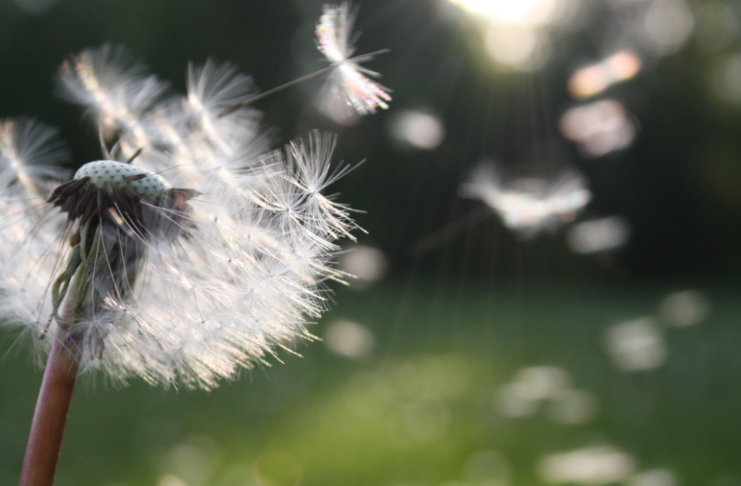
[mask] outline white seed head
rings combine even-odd
[[[120,191],[126,186],[139,195],[146,195],[159,199],[165,190],[171,188],[170,184],[160,175],[151,173],[141,168],[124,163],[108,160],[102,160],[88,163],[82,166],[74,175],[75,180],[89,177],[92,184],[99,190],[104,190],[106,182],[116,191]],[[126,179],[133,176],[146,176],[140,179],[131,181]]]
[[[0,219],[8,229],[0,234],[0,261],[8,262],[0,274],[0,323],[23,326],[41,351],[46,351],[62,325],[56,311],[64,312],[71,301],[74,315],[68,334],[82,341],[81,371],[101,370],[118,382],[137,375],[150,383],[211,389],[221,380],[235,377],[241,368],[252,368],[301,339],[313,340],[307,329],[328,308],[326,281],[345,278],[332,262],[340,246],[335,242],[357,228],[350,216],[352,209],[322,192],[351,168],[329,168],[335,137],[317,132],[280,150],[259,158],[265,139],[257,135],[257,112],[248,107],[220,117],[223,105],[249,95],[248,79],[231,66],[212,63],[189,71],[189,95],[162,99],[161,82],[143,72],[139,64],[124,63],[110,46],[83,52],[61,67],[60,79],[69,99],[89,107],[97,122],[118,136],[113,154],[119,159],[88,162],[67,183],[59,177],[45,204],[26,207],[16,194],[0,187]],[[18,204],[28,217],[16,218]],[[124,163],[142,149],[131,165]]]

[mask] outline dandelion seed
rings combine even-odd
[[[134,60],[130,53],[124,47],[107,44],[98,49],[87,49],[71,57],[62,64],[57,77],[60,95],[67,101],[87,107],[100,125],[110,135],[117,130],[124,131],[135,137],[140,145],[146,143],[145,127],[141,125],[141,117],[166,90],[166,85],[153,76],[146,74],[143,64]]]
[[[500,217],[506,226],[527,238],[532,237],[544,229],[553,229],[564,223],[572,221],[591,199],[591,195],[586,186],[584,179],[573,170],[563,171],[556,179],[549,181],[542,179],[520,179],[504,182],[494,164],[482,164],[473,171],[469,182],[460,187],[464,197],[479,199],[493,209]]]
[[[334,96],[340,96],[361,115],[375,112],[377,108],[387,109],[391,97],[385,87],[371,80],[368,76],[379,77],[378,73],[359,66],[360,62],[371,60],[376,53],[357,57],[353,57],[355,49],[354,44],[357,37],[352,35],[352,31],[357,11],[353,10],[349,2],[343,2],[337,5],[324,4],[323,13],[316,26],[316,34],[319,49],[332,65],[331,73],[328,82],[328,90]]]
[[[386,49],[358,56],[352,57],[355,49],[354,44],[357,36],[350,38],[355,18],[356,12],[351,12],[351,6],[347,1],[337,5],[323,5],[323,14],[318,21],[315,32],[319,49],[331,64],[327,67],[298,78],[259,94],[240,101],[233,100],[218,113],[217,118],[221,118],[270,95],[328,72],[330,73],[326,85],[326,91],[329,95],[325,100],[325,112],[334,112],[334,117],[341,119],[349,119],[350,114],[337,113],[344,110],[331,109],[329,105],[333,100],[341,99],[358,113],[364,115],[375,112],[378,107],[386,110],[391,99],[387,88],[369,79],[368,76],[379,77],[379,73],[360,67],[360,63],[371,60],[378,54],[385,53]]]
[[[39,195],[41,188],[36,185],[64,177],[67,169],[61,168],[57,165],[67,159],[67,153],[62,142],[58,139],[56,130],[31,120],[21,119],[17,121],[10,120],[0,121],[0,187],[15,193],[21,186],[27,198]]]

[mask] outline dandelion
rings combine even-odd
[[[221,380],[235,377],[241,369],[252,367],[300,339],[315,339],[305,328],[326,310],[326,280],[342,280],[346,275],[332,267],[338,238],[349,237],[356,227],[348,207],[322,192],[351,168],[329,169],[336,138],[316,131],[282,149],[258,156],[265,143],[257,129],[258,113],[244,105],[221,117],[224,107],[251,96],[250,80],[230,65],[211,62],[189,67],[187,96],[165,96],[162,83],[130,59],[122,48],[108,46],[84,51],[62,64],[58,79],[63,97],[85,107],[98,124],[104,159],[85,164],[67,182],[55,164],[62,153],[48,130],[23,122],[6,122],[0,129],[0,200],[6,215],[2,245],[3,261],[11,262],[0,277],[1,309],[9,324],[22,326],[41,352],[50,352],[24,464],[21,484],[51,484],[76,374],[98,370],[117,383],[138,376],[151,383],[211,390]]]
[[[555,228],[561,224],[572,221],[591,199],[591,195],[582,176],[573,170],[564,170],[554,179],[550,181],[543,179],[516,179],[505,182],[500,175],[498,169],[492,164],[482,164],[473,170],[469,182],[462,186],[462,192],[464,196],[481,200],[498,214],[506,226],[525,237],[532,237],[544,229]]]

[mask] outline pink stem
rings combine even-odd
[[[53,486],[54,479],[66,423],[80,362],[81,346],[75,338],[70,338],[64,326],[60,326],[49,355],[38,398],[30,433],[19,486]]]

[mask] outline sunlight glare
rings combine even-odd
[[[558,0],[521,0],[517,1],[505,0],[452,0],[453,2],[474,13],[482,14],[497,23],[504,24],[516,24],[533,26],[546,24],[551,21],[557,11],[559,4]]]
[[[539,68],[548,57],[549,53],[543,40],[543,36],[537,30],[527,26],[515,25],[501,26],[492,24],[487,31],[486,44],[491,55],[497,60],[503,64],[523,70],[533,70]]]

